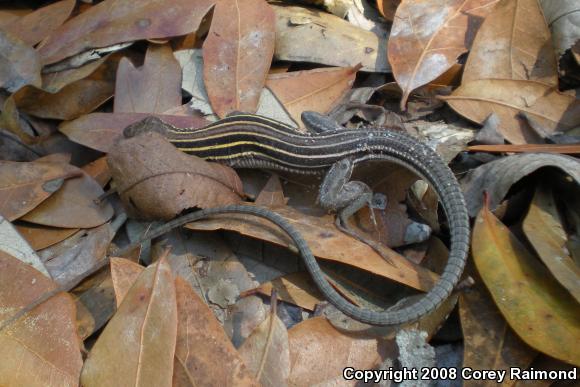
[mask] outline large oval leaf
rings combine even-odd
[[[577,303],[565,289],[561,287],[539,262],[485,206],[480,212],[476,220],[473,233],[472,250],[477,269],[490,292],[496,304],[512,328],[528,345],[550,356],[580,367],[580,309]]]

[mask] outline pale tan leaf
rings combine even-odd
[[[499,79],[532,80],[544,83],[551,86],[558,86],[557,62],[553,50],[550,33],[542,12],[537,0],[506,0],[500,1],[481,26],[472,45],[464,71],[462,83],[483,79]]]
[[[173,359],[177,329],[177,312],[174,280],[169,266],[163,258],[149,267],[140,275],[115,314],[97,340],[84,364],[81,376],[81,385],[86,386],[172,386]]]

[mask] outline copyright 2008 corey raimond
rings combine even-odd
[[[388,380],[398,383],[406,381],[466,380],[477,381],[494,381],[498,383],[502,383],[507,380],[518,381],[542,380],[551,381],[573,381],[577,380],[577,368],[569,370],[535,370],[534,368],[526,369],[513,367],[508,370],[476,370],[469,367],[460,368],[432,367],[425,367],[420,369],[410,368],[394,369],[390,367],[384,370],[359,370],[352,367],[347,367],[343,369],[343,378],[347,380],[352,380],[363,381],[366,383],[377,383]]]

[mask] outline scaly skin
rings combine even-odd
[[[230,130],[236,132],[236,141],[245,140],[243,149],[231,149],[231,153],[243,151],[245,156],[224,161],[235,168],[255,168],[276,169],[296,173],[326,172],[333,163],[345,157],[351,157],[354,164],[368,160],[385,160],[399,164],[415,172],[433,187],[441,202],[449,224],[451,245],[448,261],[439,281],[431,290],[415,303],[398,309],[380,312],[360,308],[348,302],[329,285],[306,243],[296,230],[280,216],[265,209],[243,206],[222,207],[195,212],[176,219],[153,231],[143,240],[160,235],[169,229],[195,220],[222,213],[247,213],[268,219],[282,228],[295,242],[307,268],[316,284],[327,300],[345,314],[362,322],[374,325],[391,325],[414,321],[436,309],[450,294],[459,281],[464,268],[469,247],[469,220],[462,192],[452,172],[438,155],[429,147],[403,132],[372,129],[360,131],[346,130],[319,134],[312,136],[288,133],[277,133],[274,140],[292,154],[282,161],[282,155],[275,146],[264,148],[264,135],[273,136],[268,128],[261,128],[249,123],[241,123],[232,128],[223,127],[213,133],[219,141],[227,143]],[[149,129],[153,127],[183,149],[197,145],[194,141],[205,138],[207,132],[197,135],[195,131],[184,129],[179,134],[169,125],[158,120],[149,118],[142,124]],[[197,154],[194,150],[188,152],[212,160],[212,152]],[[186,140],[192,138],[192,143],[180,143],[174,140]],[[254,139],[255,133],[261,134],[260,142]],[[269,154],[274,157],[264,158],[259,154]],[[140,132],[132,126],[133,133]],[[293,164],[283,164],[289,161]]]

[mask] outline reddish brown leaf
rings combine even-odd
[[[232,0],[217,2],[211,27],[203,47],[204,77],[205,84],[212,108],[218,116],[223,117],[233,111],[256,112],[258,102],[272,58],[274,52],[275,34],[275,18],[274,11],[265,0]]]
[[[41,78],[40,74],[41,66],[39,59],[38,54],[35,50],[7,32],[0,30],[0,87],[12,93],[18,90],[25,85],[41,86]]]
[[[76,228],[57,228],[25,223],[15,224],[16,229],[20,234],[30,245],[34,250],[38,250],[46,248],[62,241],[74,234],[80,229]]]
[[[71,179],[66,180],[61,189],[30,212],[20,219],[30,222],[48,226],[70,228],[89,228],[99,226],[106,222],[112,217],[114,212],[112,206],[106,201],[99,203],[95,202],[104,192],[99,184],[93,179],[79,169],[76,170],[81,172],[81,176]]]
[[[268,75],[266,86],[270,88],[292,116],[296,122],[301,122],[300,116],[303,111],[308,110],[323,113],[327,113],[352,85],[359,67],[354,67],[322,69],[275,74]]]
[[[40,162],[22,162],[0,161],[0,213],[9,220],[14,220],[22,216],[30,211],[47,199],[63,185],[65,179],[78,176],[82,173],[76,168],[67,164],[60,163]]]
[[[333,217],[327,216],[320,218],[306,215],[288,207],[278,207],[275,211],[286,218],[300,233],[304,237],[315,256],[321,258],[348,264],[407,285],[420,290],[429,290],[437,279],[436,274],[420,266],[414,264],[395,252],[386,247],[382,250],[390,255],[388,257],[394,264],[387,262],[369,246],[341,232],[335,227]],[[185,227],[196,230],[211,230],[222,229],[233,230],[252,237],[268,241],[283,246],[287,246],[291,243],[287,237],[282,235],[276,227],[261,219],[252,219],[250,223],[246,216],[227,215],[229,216],[217,216],[211,219],[190,223]]]
[[[505,0],[499,3],[486,19],[479,30],[471,48],[462,79],[463,83],[483,79],[500,79],[533,80],[557,87],[558,82],[557,65],[550,33],[540,6],[537,0]]]
[[[147,52],[143,66],[137,69],[128,58],[122,58],[117,71],[114,107],[114,112],[137,113],[155,113],[162,114],[175,107],[181,105],[181,69],[169,45],[150,45]]]
[[[121,137],[124,128],[145,118],[152,115],[157,117],[168,123],[181,128],[197,128],[205,126],[208,122],[204,119],[199,117],[165,115],[141,113],[93,113],[81,117],[75,120],[62,123],[59,128],[70,140],[102,152],[108,152],[115,142]]]
[[[492,9],[498,0],[440,0],[427,2],[422,0],[403,0],[397,10],[388,43],[388,56],[395,78],[403,91],[400,109],[404,110],[408,97],[413,90],[432,81],[449,69],[460,55],[468,50],[483,19]]]
[[[481,124],[492,112],[497,115],[501,123],[499,129],[506,139],[515,144],[523,144],[527,142],[539,142],[539,136],[528,127],[527,120],[520,118],[519,113],[523,112],[535,120],[549,133],[568,130],[580,126],[580,101],[569,95],[560,93],[554,88],[538,82],[519,80],[487,79],[465,83],[451,95],[443,98],[456,111],[467,118]]]
[[[175,352],[173,387],[210,386],[258,386],[259,384],[249,372],[240,356],[225,333],[223,328],[208,307],[186,282],[180,277],[176,277],[176,284],[178,320],[177,342]]]
[[[0,364],[0,386],[46,386],[49,380],[52,385],[67,386],[77,386],[82,365],[80,342],[76,332],[74,303],[68,294],[60,293],[36,307],[0,331],[0,348],[2,348],[2,360]],[[30,266],[0,251],[0,321],[0,325],[26,306],[35,301],[44,294],[56,288],[53,282]]]
[[[22,40],[26,44],[32,46],[39,42],[46,37],[63,23],[68,18],[76,3],[76,0],[64,0],[41,8],[24,16],[4,27],[3,29]]]
[[[14,95],[15,100],[19,110],[34,116],[48,119],[71,120],[91,112],[111,98],[114,93],[114,82],[103,80],[82,79],[62,88],[59,92],[52,94],[39,89],[29,87],[22,89]]]
[[[122,258],[112,258],[110,260],[111,275],[115,296],[117,308],[121,305],[126,295],[144,269],[146,268],[128,259]]]
[[[163,38],[184,35],[197,30],[201,21],[211,7],[213,2],[204,0],[194,2],[187,0],[173,1],[169,7],[167,3],[154,0],[146,0],[135,3],[131,3],[121,0],[107,0],[93,6],[67,22],[59,28],[44,41],[39,50],[43,64],[53,63],[83,51],[93,48],[106,47],[114,44],[142,39]]]
[[[174,353],[177,328],[177,313],[174,281],[169,264],[163,259],[144,270],[128,293],[118,310],[99,337],[86,360],[82,371],[81,382],[82,386],[171,386]]]
[[[129,212],[135,216],[156,219],[171,219],[185,209],[196,207],[205,208],[229,204],[239,203],[242,192],[241,182],[235,172],[231,169],[219,164],[209,163],[200,158],[188,155],[178,150],[158,133],[149,132],[121,141],[112,148],[108,156],[108,163],[119,194]]]

